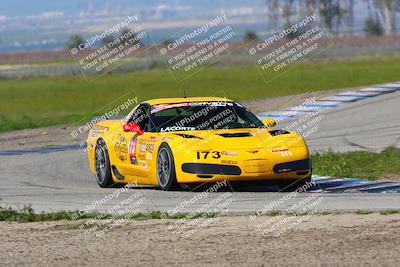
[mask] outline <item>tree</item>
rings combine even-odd
[[[377,13],[377,15],[381,24],[383,28],[384,33],[388,34],[389,33],[394,33],[396,28],[396,9],[398,6],[400,1],[398,0],[373,0],[373,3]]]
[[[339,1],[331,0],[320,0],[319,3],[319,12],[325,24],[330,32],[334,29],[335,23],[336,25],[340,22],[336,21],[341,19],[341,10]]]
[[[289,2],[283,5],[282,9],[283,17],[285,21],[285,25],[288,26],[290,25],[290,22],[292,14],[292,1],[289,1]]]
[[[279,21],[279,13],[280,5],[279,0],[266,0],[266,4],[268,9],[268,21],[270,25],[274,25],[276,26]]]
[[[297,18],[312,14],[318,13],[327,28],[331,32],[334,30],[339,31],[339,27],[343,25],[344,20],[353,27],[352,20],[353,22],[353,12],[354,0],[303,0],[298,1],[292,0],[266,0],[268,11],[268,21],[270,25],[281,25],[285,26],[290,25],[294,22],[293,17]],[[347,14],[350,18],[345,18]],[[278,19],[282,17],[282,21]],[[349,3],[344,4],[345,1]]]
[[[316,0],[306,0],[306,5],[307,13],[310,14],[315,12],[316,8]]]
[[[120,38],[122,42],[123,43],[127,43],[131,46],[138,44],[142,43],[141,42],[137,37],[137,35],[134,31],[127,28],[125,28],[121,30],[121,34]]]
[[[269,29],[277,29],[294,23],[294,18],[317,13],[328,31],[332,33],[343,34],[353,34],[355,25],[356,12],[355,7],[361,2],[368,5],[368,9],[369,13],[368,18],[365,22],[364,29],[369,34],[379,34],[382,29],[383,34],[396,33],[396,17],[400,10],[400,0],[311,0],[301,0],[297,1],[291,0],[266,0],[267,14]]]
[[[162,45],[166,45],[165,46],[173,43],[173,40],[168,38],[162,41]]]
[[[115,39],[116,38],[112,35],[109,35],[105,36],[102,40],[103,47],[105,45],[109,45],[109,43],[112,47],[112,43]]]
[[[368,35],[374,35],[379,36],[383,34],[383,30],[381,24],[379,23],[380,22],[375,20],[371,17],[370,17],[365,21],[365,25],[364,30]]]
[[[259,39],[259,38],[256,32],[255,31],[247,30],[245,33],[245,34],[243,38],[244,41],[254,41]]]
[[[349,30],[350,34],[353,35],[354,31],[354,1],[356,0],[347,0],[347,4],[346,21],[346,25]]]
[[[78,49],[80,45],[84,43],[85,41],[83,37],[77,34],[75,34],[70,37],[67,44],[68,49],[74,49],[74,48]]]

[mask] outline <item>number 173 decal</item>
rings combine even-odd
[[[206,159],[210,157],[216,159],[222,158],[221,157],[221,152],[217,151],[197,151],[197,159]]]

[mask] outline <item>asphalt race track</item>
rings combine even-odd
[[[82,209],[109,194],[120,189],[99,189],[94,179],[89,172],[85,153],[73,146],[51,148],[23,151],[0,151],[0,205],[20,208],[27,204],[31,204],[36,211],[49,211]],[[348,103],[323,111],[324,117],[318,124],[318,130],[306,138],[311,151],[322,151],[328,149],[341,152],[357,150],[378,151],[388,146],[395,146],[400,147],[400,90]],[[273,209],[280,210],[314,193],[318,193],[321,201],[317,209],[321,211],[332,211],[347,212],[361,210],[380,211],[400,208],[400,184],[392,183],[373,183],[355,180],[331,179],[320,177],[314,177],[317,185],[308,192],[300,194],[294,199],[288,200]],[[97,207],[98,210],[104,210],[137,192],[141,192],[146,198],[140,210],[144,211],[159,210],[166,211],[193,197],[201,192],[184,191],[172,192],[166,192],[153,188],[132,188],[120,194],[118,199],[112,199],[105,204]],[[229,212],[238,213],[252,213],[263,208],[267,204],[280,199],[287,193],[279,193],[275,186],[263,188],[248,188],[232,192],[232,203],[229,207]],[[219,197],[225,192],[209,193],[207,199],[199,201],[192,205],[186,206],[180,211],[185,212],[194,210],[206,202]],[[284,121],[281,126],[289,125],[291,121]]]

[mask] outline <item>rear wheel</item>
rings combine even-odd
[[[95,162],[96,180],[99,186],[103,188],[105,188],[109,187],[114,184],[113,183],[108,152],[107,147],[104,141],[105,140],[99,140],[96,146],[95,153]]]
[[[170,147],[165,143],[160,146],[157,157],[156,172],[157,178],[161,189],[166,191],[176,189],[178,186],[176,176],[174,160]]]

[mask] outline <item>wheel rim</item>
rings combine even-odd
[[[96,150],[96,155],[95,159],[96,165],[96,175],[98,183],[102,184],[104,182],[106,174],[106,156],[105,149],[102,147],[98,147]]]
[[[165,148],[161,148],[158,154],[157,163],[157,176],[159,183],[161,187],[165,187],[168,183],[170,179],[171,174],[172,162],[171,157],[169,151]]]

